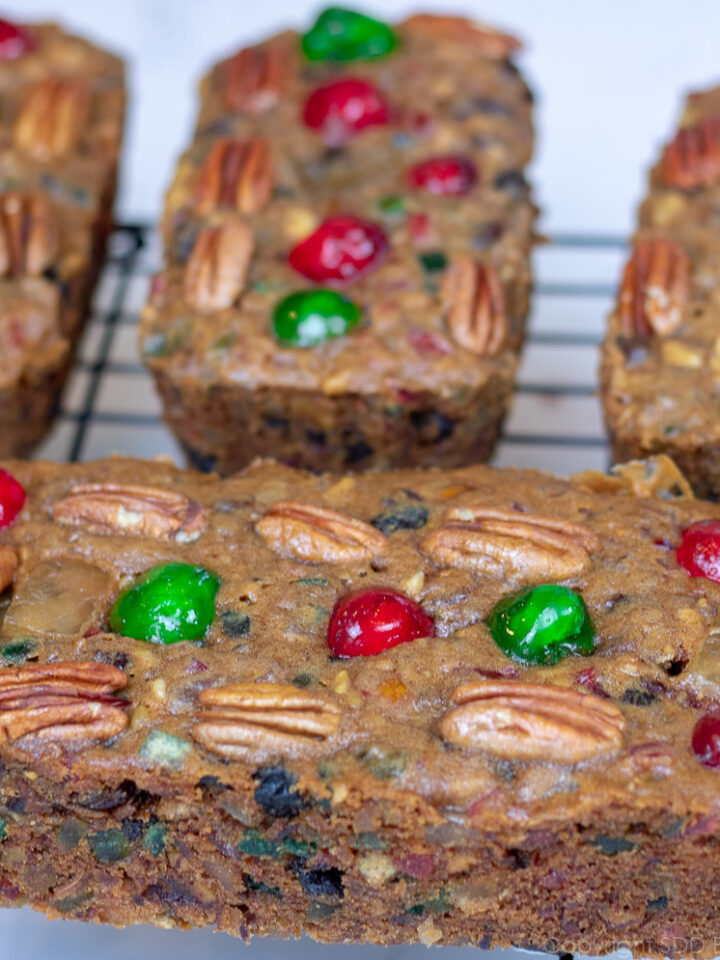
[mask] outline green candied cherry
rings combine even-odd
[[[321,13],[313,26],[302,38],[302,48],[305,55],[311,61],[347,61],[371,59],[389,54],[395,49],[398,43],[397,35],[388,25],[361,13],[346,8],[330,7]]]
[[[135,584],[119,595],[111,611],[110,622],[113,631],[138,640],[161,644],[168,644],[180,641],[195,641],[203,639],[215,616],[215,598],[221,582],[216,575],[202,567],[177,562],[157,566],[145,572]]]
[[[593,651],[595,632],[591,618],[583,599],[578,593],[566,587],[557,585],[543,585],[525,590],[503,599],[496,605],[487,621],[491,633],[498,646],[511,658],[526,663],[546,665],[554,664],[570,654],[590,655]]]
[[[346,334],[359,324],[361,312],[359,307],[352,301],[330,289],[319,288],[291,294],[282,300],[275,309],[273,319],[273,327],[276,338],[282,345],[296,347],[314,347],[330,339]]]

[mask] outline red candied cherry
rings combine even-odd
[[[330,649],[336,657],[372,656],[381,653],[399,644],[409,642],[421,637],[435,636],[435,623],[417,602],[394,590],[386,588],[368,588],[341,597],[336,603],[330,618],[327,641]]]
[[[26,497],[25,491],[18,481],[7,471],[0,469],[0,528],[9,526],[14,522],[22,508]]]
[[[692,748],[698,760],[707,767],[720,767],[720,712],[706,714],[698,720],[694,728],[692,736]]]
[[[462,156],[445,155],[430,158],[415,165],[408,171],[408,177],[412,186],[430,193],[443,196],[460,196],[469,193],[476,183],[478,178],[477,168],[471,160]]]
[[[318,283],[334,282],[345,283],[352,281],[371,268],[377,265],[387,251],[388,241],[382,229],[374,223],[350,215],[341,215],[328,218],[308,237],[295,246],[288,255],[288,261],[297,272]]]
[[[321,131],[327,145],[340,146],[366,127],[388,123],[390,118],[389,108],[382,94],[374,85],[364,80],[348,77],[316,88],[310,95],[305,105],[303,117],[306,126]]]
[[[676,555],[678,563],[693,577],[702,577],[720,583],[720,520],[705,520],[693,524],[683,532],[681,544],[677,549]]]
[[[34,45],[33,39],[30,33],[22,27],[0,18],[0,59],[4,60],[15,59],[23,55],[32,49]]]

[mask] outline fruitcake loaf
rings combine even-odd
[[[123,62],[53,24],[22,26],[0,21],[0,300],[0,456],[26,456],[50,427],[88,307],[110,229],[125,102]]]
[[[716,210],[720,194],[720,87],[688,96],[679,128],[650,174],[650,190],[639,211],[639,227],[624,273],[615,311],[610,318],[602,354],[602,397],[614,458],[618,461],[664,451],[676,460],[700,496],[720,496],[720,419],[717,396],[720,389],[720,332],[718,328],[720,293],[718,270]]]
[[[597,954],[628,943],[638,956],[709,954],[720,935],[720,709],[720,507],[691,498],[689,485],[667,458],[564,481],[538,472],[473,467],[351,476],[314,475],[265,461],[226,481],[160,464],[119,458],[81,465],[5,462],[0,481],[0,903],[30,904],[51,916],[124,924],[147,921],[167,928],[212,925],[241,937],[310,935],[323,941],[517,946]]]
[[[240,52],[217,65],[201,83],[202,102],[194,142],[179,164],[167,198],[162,226],[166,263],[153,285],[140,330],[141,351],[163,398],[165,418],[197,467],[229,474],[262,455],[316,471],[420,465],[457,465],[488,459],[509,402],[523,335],[530,283],[529,256],[535,211],[523,173],[532,150],[531,97],[510,56],[520,46],[513,37],[451,17],[414,16],[394,28],[349,10],[329,9],[303,37],[288,32]]]

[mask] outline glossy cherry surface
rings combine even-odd
[[[292,293],[279,302],[275,309],[273,317],[273,329],[276,339],[284,346],[305,348],[316,346],[330,339],[347,334],[359,323],[361,313],[360,308],[352,301],[332,290],[322,289],[314,289]]]
[[[699,761],[706,766],[713,767],[720,767],[720,712],[706,714],[697,721],[692,734],[692,749]]]
[[[339,146],[369,126],[388,124],[390,117],[389,108],[382,94],[372,83],[358,78],[347,77],[319,87],[312,92],[306,102],[302,119],[309,128],[318,130],[329,145]]]
[[[6,20],[0,18],[0,60],[15,59],[22,56],[34,47],[34,40],[29,31],[22,27]]]
[[[25,490],[12,474],[0,468],[0,528],[8,527],[14,522],[21,510],[26,498]]]
[[[336,603],[330,618],[327,641],[330,649],[335,656],[344,658],[377,655],[399,644],[435,635],[435,625],[433,620],[416,601],[392,589],[368,588],[341,597]]]
[[[676,554],[678,562],[692,577],[704,577],[720,584],[720,520],[707,520],[698,522],[692,525],[683,532],[681,542]]]
[[[477,170],[473,162],[468,158],[461,156],[448,156],[432,157],[413,166],[408,172],[408,177],[412,186],[436,195],[445,196],[462,196],[470,192],[477,182],[478,178]]]
[[[318,283],[349,283],[379,263],[388,249],[388,240],[382,229],[374,223],[350,215],[342,215],[325,219],[312,234],[293,248],[288,255],[289,264],[300,274]]]

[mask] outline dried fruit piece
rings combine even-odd
[[[14,476],[7,471],[0,468],[0,529],[7,527],[14,523],[24,504],[26,497],[24,489]]]
[[[332,653],[338,657],[372,656],[381,653],[399,644],[410,642],[418,638],[435,636],[435,625],[433,620],[417,602],[392,589],[382,588],[371,588],[352,593],[340,598],[335,605],[329,622],[327,642]]]
[[[716,711],[707,713],[698,720],[693,731],[691,743],[692,749],[697,758],[703,765],[714,768],[720,767],[720,714]]]
[[[320,131],[326,144],[330,146],[341,146],[364,129],[372,126],[388,124],[390,117],[390,111],[382,93],[370,82],[358,78],[346,77],[317,88],[310,94],[303,111],[303,121],[310,128]]]
[[[41,159],[63,159],[77,150],[86,126],[90,100],[89,89],[85,83],[76,78],[66,77],[52,77],[36,83],[19,112],[14,126],[14,143],[17,149]]]
[[[88,532],[99,534],[132,534],[188,542],[196,540],[205,528],[208,516],[200,504],[175,491],[141,486],[108,483],[104,484],[82,484],[73,486],[66,497],[54,503],[51,509],[53,517],[59,523],[83,527]]]
[[[588,528],[571,522],[477,505],[454,507],[446,513],[443,524],[425,538],[421,548],[440,566],[454,567],[490,575],[535,582],[543,580],[562,580],[578,574],[589,566],[591,553],[599,547],[599,539]]]
[[[287,90],[296,67],[296,60],[293,49],[285,38],[278,38],[262,46],[243,49],[224,63],[222,70],[223,95],[227,106],[232,112],[248,112],[258,114],[272,109]]]
[[[198,175],[195,196],[194,209],[198,215],[205,216],[222,207],[232,208],[244,214],[256,214],[266,205],[272,195],[273,185],[273,172],[268,142],[263,139],[235,140],[223,138],[214,143]]]
[[[9,546],[0,546],[0,594],[12,583],[17,567],[17,556],[14,549]]]
[[[302,38],[302,47],[304,55],[311,61],[328,61],[343,62],[372,59],[386,55],[394,50],[398,42],[397,36],[387,24],[356,11],[333,7],[329,7],[321,13],[312,27]]]
[[[193,641],[202,640],[215,617],[215,597],[220,586],[220,579],[205,568],[184,563],[169,563],[149,569],[135,585],[120,594],[113,607],[110,616],[111,627],[114,632],[143,641],[161,644],[168,644],[186,640]]]
[[[514,52],[521,48],[522,44],[516,37],[489,27],[478,25],[463,17],[426,14],[419,14],[409,17],[401,26],[401,33],[436,42],[442,41],[455,42],[471,46],[484,56],[499,59],[506,59]]]
[[[471,683],[460,686],[453,692],[452,699],[459,706],[444,717],[440,725],[442,736],[446,741],[474,750],[485,750],[507,759],[518,760],[548,760],[563,763],[576,763],[616,751],[621,746],[625,720],[620,710],[608,701],[594,695],[556,686],[510,681]]]
[[[666,336],[674,331],[681,323],[683,310],[689,298],[690,274],[690,260],[684,248],[674,241],[660,238],[637,243],[625,267],[618,300],[618,309],[622,334],[627,337],[646,339],[653,335]]]
[[[665,148],[660,163],[660,178],[669,186],[682,190],[692,190],[698,187],[711,186],[720,180],[720,114],[712,114],[703,118],[696,124],[680,128],[673,139]]]
[[[503,291],[494,264],[475,261],[471,256],[462,256],[453,261],[443,280],[442,291],[448,329],[452,337],[458,345],[478,355],[495,356],[502,348],[508,335]]]
[[[199,311],[208,312],[230,308],[243,291],[254,247],[254,238],[249,226],[240,222],[232,222],[216,228],[206,228],[199,233],[186,267],[184,281],[185,300]]]
[[[292,501],[282,501],[275,504],[258,523],[256,528],[271,549],[283,556],[313,563],[354,563],[368,561],[385,553],[388,547],[387,538],[379,531],[368,524],[347,515],[328,509]]]
[[[11,60],[22,56],[33,49],[35,44],[32,34],[25,28],[3,19],[0,22],[0,60]]]
[[[94,739],[107,740],[126,728],[128,719],[124,709],[127,703],[113,695],[128,684],[124,672],[112,666],[96,662],[59,662],[44,664],[28,664],[0,669],[0,741],[16,741],[26,737],[23,745],[48,740],[72,742],[83,742]]]
[[[580,594],[563,586],[546,584],[506,597],[495,606],[487,622],[494,640],[506,655],[521,662],[545,665],[553,664],[571,654],[588,655],[593,652],[595,633],[590,615]]]
[[[380,264],[388,249],[388,240],[382,229],[374,223],[354,216],[341,215],[326,218],[313,233],[294,247],[288,255],[288,262],[297,272],[315,282],[344,284],[352,282]]]
[[[413,187],[440,196],[463,196],[470,192],[475,185],[478,178],[477,169],[472,160],[464,156],[443,155],[430,158],[415,165],[408,171],[408,178]]]
[[[199,714],[199,722],[193,729],[194,738],[212,752],[232,758],[243,758],[249,753],[279,753],[286,754],[301,751],[314,743],[331,737],[337,730],[341,713],[340,708],[333,702],[321,695],[301,690],[294,686],[270,683],[241,683],[205,689],[199,695],[200,702],[206,709]]]
[[[332,290],[318,288],[312,290],[300,291],[290,294],[278,303],[273,314],[273,331],[278,342],[284,346],[305,348],[314,347],[331,339],[347,334],[358,325],[361,315],[360,309],[354,302]]]
[[[52,209],[44,197],[15,191],[0,194],[0,276],[19,277],[24,275],[39,276],[53,263],[57,252],[57,221]]]

